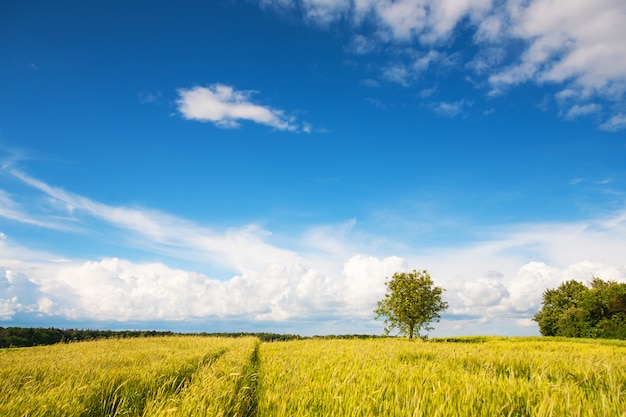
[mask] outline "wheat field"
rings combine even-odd
[[[0,416],[278,416],[626,416],[626,342],[564,339],[476,337],[411,341],[397,338],[371,339],[310,339],[284,342],[262,343],[255,337],[233,338],[173,336],[138,339],[113,339],[27,348],[0,350]]]

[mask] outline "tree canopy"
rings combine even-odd
[[[626,284],[612,281],[606,281],[594,277],[588,287],[580,282],[573,280],[562,283],[558,288],[546,290],[543,295],[542,307],[532,319],[538,323],[541,335],[549,336],[626,339]]]
[[[446,310],[449,305],[442,298],[443,289],[436,286],[426,270],[420,271],[413,270],[409,273],[394,273],[391,279],[386,282],[387,291],[383,300],[379,301],[375,310],[376,318],[385,317],[385,332],[388,334],[395,329],[412,339],[414,335],[420,336],[422,330],[429,331],[433,329],[431,323],[438,322],[440,317],[439,312]]]

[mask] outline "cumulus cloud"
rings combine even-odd
[[[35,284],[22,272],[16,271],[11,268],[0,266],[0,320],[10,320],[19,311],[29,311],[36,310],[37,298],[37,289]]]
[[[396,272],[401,272],[409,270],[406,260],[400,257],[394,256],[382,259],[373,256],[359,255],[353,255],[344,265],[343,272],[345,289],[344,289],[346,305],[353,309],[355,314],[359,314],[363,316],[371,315],[372,306],[384,296],[385,291],[384,278],[390,278]]]
[[[288,266],[275,264],[251,274],[236,275],[227,280],[212,279],[196,272],[174,269],[160,263],[137,263],[115,258],[109,258],[98,261],[76,262],[62,267],[40,264],[45,270],[45,274],[36,269],[30,271],[30,276],[8,270],[0,281],[0,320],[9,320],[16,312],[34,312],[71,319],[126,321],[182,320],[201,317],[239,317],[245,314],[254,320],[281,321],[293,317],[310,315],[313,311],[319,314],[330,309],[336,303],[339,293],[328,279],[315,270],[297,263]],[[17,275],[21,282],[15,278],[11,281],[11,275]]]
[[[217,127],[228,128],[235,128],[240,126],[240,121],[249,121],[270,126],[278,130],[297,131],[298,127],[294,118],[286,115],[284,111],[253,103],[251,99],[253,92],[249,91],[239,91],[230,86],[218,84],[207,87],[196,87],[178,90],[179,97],[176,102],[179,111],[185,119],[214,123]]]
[[[281,236],[282,247],[269,243],[270,232],[251,225],[221,231],[155,210],[107,205],[47,184],[14,169],[7,171],[33,191],[40,192],[50,204],[46,211],[57,213],[61,219],[68,213],[89,233],[90,217],[127,237],[118,244],[142,248],[157,256],[166,255],[169,259],[203,261],[208,265],[221,265],[228,271],[216,276],[170,266],[165,262],[143,262],[113,257],[56,261],[62,257],[57,254],[34,251],[16,244],[9,235],[0,239],[0,320],[9,322],[19,313],[63,318],[67,320],[160,321],[214,318],[243,320],[253,327],[262,323],[286,323],[300,321],[346,323],[342,331],[350,332],[351,325],[376,331],[372,311],[384,293],[384,283],[394,272],[427,268],[437,284],[445,288],[444,298],[451,304],[445,321],[461,321],[476,331],[490,329],[491,323],[507,321],[511,328],[503,328],[500,333],[533,332],[528,321],[539,308],[543,291],[571,279],[587,282],[594,276],[626,283],[626,265],[622,257],[626,250],[626,211],[577,222],[522,224],[484,230],[483,240],[452,247],[422,248],[391,241],[384,236],[365,233],[354,218],[341,223],[314,227],[295,236]],[[73,232],[62,228],[60,233]]]
[[[492,313],[501,313],[506,312],[532,316],[541,306],[543,292],[545,289],[558,287],[561,283],[570,280],[576,280],[580,282],[587,283],[595,276],[608,280],[612,280],[620,282],[626,282],[626,266],[611,265],[585,260],[568,266],[564,268],[557,268],[541,262],[530,262],[522,266],[509,286],[510,294],[502,300],[501,304],[491,309]]]
[[[54,277],[41,283],[40,290],[48,301],[47,312],[70,318],[87,317],[98,320],[115,320],[119,321],[136,320],[180,320],[197,317],[234,317],[248,315],[258,320],[280,321],[312,311],[324,311],[335,301],[336,294],[325,278],[311,268],[295,263],[289,266],[281,265],[269,265],[266,269],[250,274],[237,275],[225,281],[209,278],[202,274],[172,268],[160,263],[139,264],[110,257],[97,262],[92,261],[60,268]]]
[[[476,281],[463,283],[463,291],[458,294],[465,306],[491,306],[496,305],[505,297],[509,296],[509,293],[507,289],[502,283],[502,274],[497,272],[492,272],[486,277],[480,278]]]

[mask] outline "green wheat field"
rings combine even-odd
[[[282,342],[262,343],[256,337],[232,338],[189,336],[173,336],[133,339],[112,339],[26,348],[0,349],[0,416],[355,416],[626,416],[626,342],[545,338],[475,337],[410,341],[397,338],[363,339],[312,339]]]

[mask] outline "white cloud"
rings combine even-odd
[[[405,259],[395,256],[389,257],[382,259],[372,256],[358,255],[354,255],[345,263],[343,269],[345,301],[347,307],[353,310],[353,314],[359,314],[366,317],[371,314],[373,308],[378,300],[383,298],[385,291],[385,278],[391,278],[395,272],[403,272],[408,270],[408,266]]]
[[[593,276],[626,282],[626,211],[577,222],[523,224],[483,230],[483,240],[456,246],[425,249],[405,242],[390,241],[389,236],[365,233],[355,220],[312,228],[296,236],[278,236],[283,246],[269,244],[270,233],[252,225],[217,232],[209,227],[154,210],[109,206],[46,184],[12,169],[12,174],[34,190],[39,191],[51,202],[50,211],[71,211],[88,233],[90,217],[117,230],[137,247],[181,260],[204,260],[207,265],[219,265],[231,271],[215,278],[194,271],[169,266],[162,262],[140,262],[112,257],[100,259],[53,261],[62,257],[55,254],[33,251],[15,244],[10,236],[0,239],[0,320],[9,321],[18,313],[65,317],[70,320],[160,321],[217,318],[236,318],[254,326],[260,323],[292,323],[302,320],[315,323],[341,321],[346,323],[343,331],[350,332],[350,325],[375,329],[372,311],[384,292],[384,281],[395,272],[411,269],[427,269],[437,284],[447,289],[443,296],[451,305],[446,321],[464,320],[475,332],[492,330],[492,323],[507,323],[515,327],[501,329],[503,333],[531,332],[533,328],[523,327],[540,306],[543,291],[571,278],[587,282]]]
[[[146,246],[161,253],[188,259],[205,259],[218,265],[243,271],[255,269],[274,262],[286,263],[295,259],[294,253],[274,247],[264,242],[267,232],[252,224],[219,232],[171,215],[154,210],[119,206],[109,206],[49,185],[16,170],[10,170],[12,174],[26,184],[44,193],[54,208],[70,212],[75,216],[84,216],[95,218],[106,222],[110,225],[132,234],[135,238],[143,238]]]
[[[418,39],[425,44],[434,44],[448,41],[459,21],[468,16],[473,20],[478,20],[487,13],[491,4],[491,0],[440,0],[436,1],[424,0],[400,0],[396,1],[378,0],[371,1],[354,1],[354,15],[355,21],[360,22],[367,16],[373,16],[381,28],[388,32],[389,36],[402,41],[409,41],[413,39]]]
[[[471,105],[471,102],[464,100],[460,100],[455,102],[444,102],[436,103],[430,106],[434,112],[440,115],[448,117],[454,117],[459,115],[463,113],[464,109]]]
[[[529,2],[511,2],[505,13],[494,14],[493,19],[499,19],[500,32],[514,39],[520,39],[527,42],[528,46],[518,60],[506,68],[499,69],[488,78],[496,90],[504,85],[517,84],[527,81],[559,83],[563,83],[569,86],[568,90],[583,99],[596,95],[612,101],[622,101],[626,90],[626,45],[623,41],[626,37],[626,26],[622,23],[626,14],[626,3],[620,0],[602,0],[591,2],[576,0],[534,0]]]
[[[349,0],[301,0],[306,19],[320,25],[327,25],[343,17],[350,9],[351,1]]]
[[[242,120],[249,121],[270,126],[279,130],[296,131],[298,127],[293,117],[286,116],[284,111],[256,104],[250,101],[252,91],[239,91],[230,86],[218,84],[207,87],[198,87],[178,90],[179,97],[177,101],[178,109],[185,119],[214,123],[217,127],[230,128],[239,127]]]
[[[161,263],[140,263],[114,258],[58,264],[41,260],[20,261],[19,247],[7,252],[7,242],[0,247],[0,265],[14,264],[0,276],[0,320],[8,321],[18,312],[29,312],[64,317],[71,320],[81,319],[118,321],[183,320],[208,317],[235,318],[245,317],[250,326],[264,322],[278,322],[303,319],[317,321],[345,319],[371,322],[373,309],[384,293],[384,281],[395,272],[427,268],[437,284],[447,289],[443,297],[450,302],[450,311],[445,320],[469,320],[474,329],[483,328],[483,335],[492,321],[514,316],[518,326],[526,327],[540,305],[543,291],[571,279],[587,282],[594,276],[626,282],[626,266],[620,258],[626,248],[623,240],[625,215],[576,226],[566,224],[553,226],[537,225],[530,235],[521,230],[512,230],[485,242],[457,248],[435,249],[410,257],[356,254],[344,241],[351,237],[352,228],[343,226],[344,238],[331,242],[335,227],[308,236],[300,253],[301,261],[274,263],[220,280],[191,271],[171,268]],[[542,246],[551,263],[535,261],[524,262],[533,246]],[[589,261],[559,243],[568,240],[591,258],[599,259],[598,253],[605,252],[605,260]],[[312,238],[322,238],[319,248],[312,249],[307,246]],[[606,246],[591,250],[600,239],[609,241]],[[614,246],[617,241],[623,242],[607,253],[605,248]],[[553,241],[554,233],[563,233],[563,237]],[[501,331],[516,334],[515,327]],[[321,248],[323,252],[317,258],[313,255]],[[488,265],[495,269],[480,273]]]
[[[399,1],[395,2],[374,2],[377,15],[383,25],[392,33],[393,37],[403,40],[409,40],[416,35],[422,32],[426,26],[426,11],[421,2],[405,1]]]
[[[417,72],[421,72],[426,70],[432,65],[437,62],[442,61],[447,64],[450,58],[441,53],[433,50],[424,53],[416,54],[415,59],[412,65],[412,69]]]
[[[626,71],[626,47],[622,41],[626,36],[626,29],[623,24],[623,17],[626,12],[626,4],[618,0],[601,0],[593,2],[564,0],[555,1],[537,0],[521,10],[520,17],[512,29],[513,33],[525,39],[534,39],[532,45],[544,45],[543,51],[544,61],[554,58],[558,60],[539,74],[543,79],[558,82],[574,77],[577,84],[585,88],[606,88],[608,83],[623,78]]]
[[[406,87],[410,85],[414,77],[413,71],[403,63],[395,62],[383,68],[382,75],[383,79],[395,83],[399,84]]]
[[[626,114],[620,113],[613,116],[608,120],[600,126],[600,129],[608,131],[616,131],[626,129]]]
[[[472,282],[466,282],[463,287],[463,291],[459,293],[459,296],[465,306],[471,307],[474,306],[490,306],[497,305],[505,297],[509,296],[508,290],[502,283],[502,274],[495,272],[493,272],[484,277]]]
[[[347,49],[358,54],[386,51],[396,59],[398,46],[422,51],[423,57],[412,62],[390,62],[382,68],[382,78],[409,87],[421,71],[432,71],[433,62],[443,62],[446,58],[439,56],[461,30],[473,33],[473,38],[478,50],[474,56],[464,56],[462,65],[482,78],[476,85],[490,85],[489,97],[503,94],[510,87],[527,82],[560,85],[570,92],[567,105],[562,113],[571,118],[598,112],[588,102],[600,99],[615,103],[623,103],[626,92],[626,27],[623,23],[626,12],[626,3],[622,0],[529,0],[525,1],[467,0],[295,0],[271,2],[275,8],[300,9],[307,20],[326,26],[339,20],[347,20],[361,33],[353,37]],[[624,117],[618,106],[599,127],[604,130],[615,131],[625,127]]]
[[[0,320],[10,320],[19,311],[28,311],[33,310],[36,303],[36,285],[23,273],[4,266],[0,265]]]
[[[270,6],[275,9],[292,10],[298,5],[305,19],[310,22],[325,26],[333,22],[343,19],[349,20],[355,25],[359,25],[371,17],[381,30],[377,35],[385,40],[390,38],[403,41],[410,41],[418,38],[422,43],[432,44],[448,41],[459,21],[467,17],[476,22],[481,20],[488,12],[492,4],[492,0],[384,0],[258,0],[262,7]]]
[[[268,8],[273,8],[278,10],[285,9],[289,9],[295,7],[296,0],[258,0],[259,3],[261,7]]]
[[[515,322],[516,325],[522,327],[535,327],[538,325],[531,319],[526,318],[522,319],[517,319]]]
[[[566,115],[566,119],[574,119],[578,117],[593,114],[599,112],[603,108],[599,105],[594,103],[588,103],[590,104],[579,105],[577,104],[570,108]]]
[[[54,229],[62,229],[68,227],[43,219],[38,219],[26,213],[24,209],[16,202],[12,198],[8,193],[0,189],[0,216],[10,220],[16,221],[27,224]]]
[[[570,280],[576,280],[587,284],[595,275],[606,280],[614,280],[620,282],[626,282],[626,265],[618,266],[584,260],[561,269],[550,266],[542,262],[531,262],[521,267],[515,278],[509,285],[510,296],[504,299],[501,304],[492,309],[493,314],[505,312],[520,313],[527,315],[533,315],[541,306],[543,291],[548,288],[555,288],[563,282]]]
[[[502,47],[486,47],[478,52],[471,61],[466,64],[466,67],[481,75],[490,73],[495,68],[499,66],[504,61],[506,53]]]
[[[438,87],[437,86],[430,88],[421,90],[418,94],[418,96],[422,98],[426,98],[430,97],[436,93],[438,89]]]
[[[382,69],[382,78],[401,85],[407,87],[420,77],[422,73],[426,71],[431,67],[435,65],[447,66],[451,66],[455,58],[433,50],[426,52],[422,52],[411,49],[407,49],[402,52],[403,58],[391,62]]]
[[[312,269],[296,263],[289,266],[281,265],[270,265],[264,270],[251,274],[237,275],[225,281],[216,280],[194,272],[174,269],[160,263],[150,263],[140,264],[115,258],[77,263],[60,268],[48,267],[44,275],[33,269],[28,280],[38,283],[27,293],[23,292],[16,296],[0,299],[0,318],[5,320],[17,311],[32,311],[74,319],[125,321],[178,320],[201,317],[235,317],[246,315],[261,320],[284,320],[290,317],[310,315],[314,311],[321,314],[337,302],[338,293],[328,279]],[[25,297],[36,298],[28,307],[19,304]],[[4,295],[6,289],[0,288]]]
[[[373,51],[376,47],[376,42],[369,38],[363,35],[355,35],[347,46],[346,48],[348,52],[358,55],[362,55],[367,54]]]

